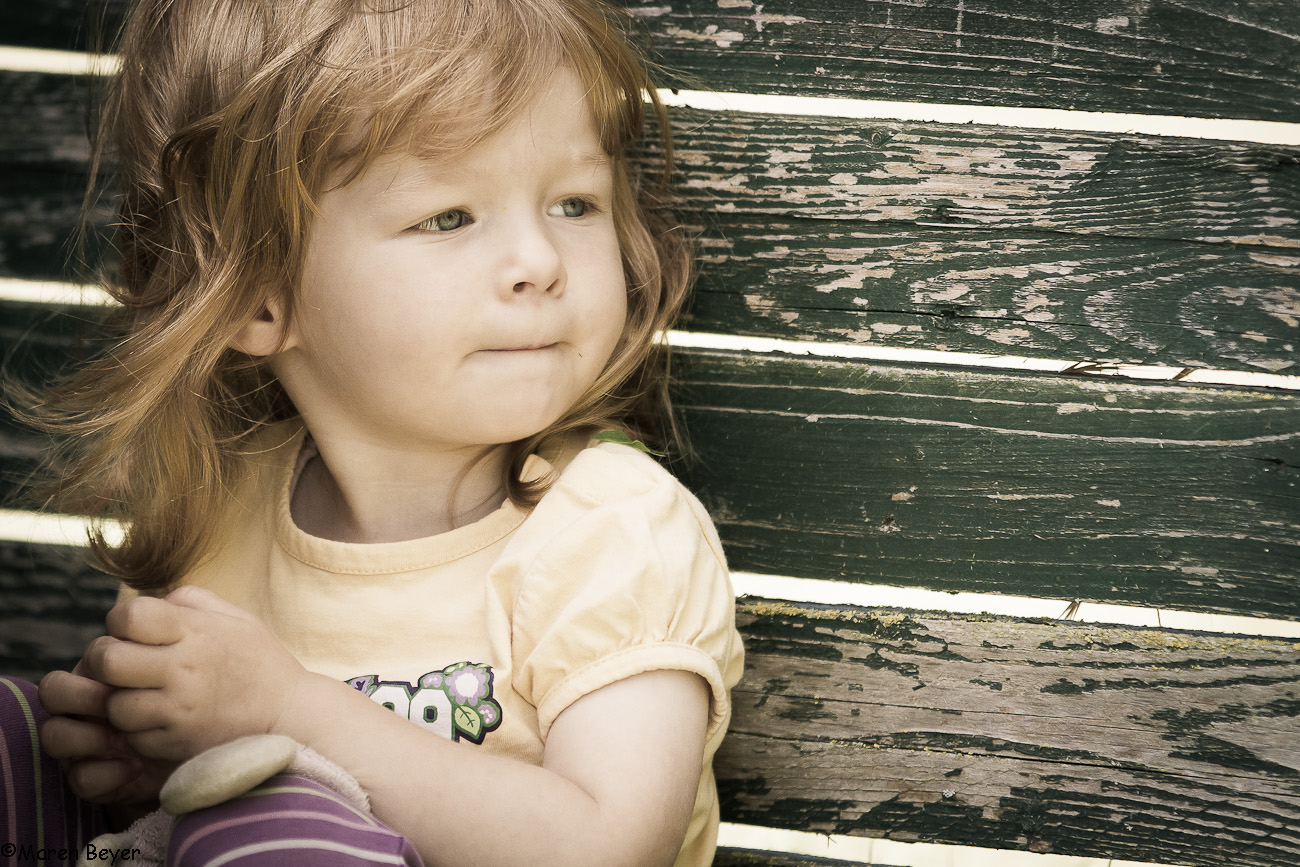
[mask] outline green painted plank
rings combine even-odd
[[[691,351],[676,354],[677,402],[699,459],[678,469],[713,513],[734,569],[960,591],[1055,597],[1300,620],[1300,395],[1289,392],[1144,384],[1099,378],[1051,377]],[[67,351],[94,351],[71,322],[66,333],[33,345],[31,365],[53,366]],[[32,471],[33,440],[11,431],[4,474],[12,484]]]
[[[1300,619],[1300,394],[1190,387],[693,351],[676,354],[677,404],[699,458],[679,470],[714,516],[733,569],[945,590],[1072,598],[1152,607]]]
[[[0,368],[6,380],[35,385],[49,381],[66,366],[84,362],[106,349],[110,323],[121,312],[116,308],[73,305],[53,305],[8,301],[1,301],[0,309]]]
[[[90,641],[103,633],[103,620],[116,596],[117,582],[87,565],[85,549],[0,540],[0,597],[5,601],[0,608],[0,671],[35,681],[53,669],[71,670]]]
[[[743,599],[737,613],[747,652],[745,675],[733,693],[734,720],[715,762],[725,819],[808,831],[1212,867],[1228,864],[1291,867],[1300,857],[1300,643],[1125,627],[840,608]]]
[[[726,820],[802,830],[1198,865],[1290,865],[1300,850],[1300,840],[1285,831],[1300,819],[1300,644],[1290,641],[1068,623],[856,609],[744,599],[736,611],[747,651],[746,674],[735,691],[732,730],[715,763]],[[113,599],[113,582],[85,566],[80,550],[0,541],[0,586],[7,603],[0,621],[0,666],[34,680],[53,667],[70,667],[93,636]],[[838,862],[742,851],[722,853],[719,864],[842,867]]]
[[[1237,0],[1227,7],[1214,0],[1073,0],[1069,3],[1027,4],[1020,0],[945,0],[923,3],[912,0],[766,0],[761,4],[748,0],[620,0],[636,16],[656,50],[656,58],[675,73],[676,83],[713,89],[969,104],[988,104],[1294,121],[1300,90],[1300,11],[1286,0]],[[125,1],[96,2],[88,16],[85,0],[8,1],[0,5],[0,31],[8,44],[64,49],[103,44],[87,34],[115,32]],[[96,25],[99,7],[108,7],[107,25]]]
[[[693,328],[739,333],[870,342],[882,345],[1282,372],[1294,370],[1300,299],[1300,150],[1209,142],[917,125],[877,125],[854,122],[686,112],[679,114],[681,217],[701,232],[702,280]],[[66,246],[80,201],[77,91],[64,83],[62,108],[50,109],[48,143],[37,146],[41,124],[14,138],[0,134],[0,275],[50,279],[67,278]],[[49,76],[31,76],[21,93],[40,94]]]
[[[100,91],[95,80],[80,76],[0,70],[0,163],[0,168],[8,172],[34,166],[83,170],[90,154],[87,107]]]
[[[1184,139],[960,125],[899,123],[678,109],[672,114],[679,170],[677,185],[683,210],[843,220],[848,219],[993,230],[1034,228],[1058,232],[1188,240],[1297,248],[1300,244],[1300,147],[1242,144]],[[3,73],[8,97],[0,114],[0,173],[23,173],[29,166],[81,168],[85,163],[83,84],[73,78],[33,73]]]
[[[73,256],[75,229],[81,209],[85,183],[84,175],[31,167],[15,171],[0,165],[0,276],[39,280],[72,280],[79,270]],[[95,236],[91,250],[104,249],[103,236]],[[99,225],[107,224],[107,214],[103,214]]]
[[[1300,252],[1264,251],[1253,247],[1028,231],[1015,233],[717,214],[699,217],[700,269],[686,328],[710,332],[868,344],[873,346],[1300,374]]]
[[[1078,0],[1033,4],[1018,0],[859,0],[851,3],[840,0],[622,0],[643,21],[662,65],[675,72],[675,84],[696,89],[965,104],[984,104],[1213,117],[1237,117],[1294,122],[1300,97],[1300,8],[1288,0]]]
[[[112,36],[120,25],[130,0],[28,0],[0,0],[0,41],[9,45],[60,50],[100,50],[112,41]]]
[[[1033,229],[1074,234],[1198,241],[1210,244],[1244,244],[1295,250],[1300,244],[1300,146],[1277,146],[1178,138],[960,125],[906,123],[679,109],[671,117],[677,144],[677,192],[682,211],[750,215],[766,218],[822,219],[1017,232]]]

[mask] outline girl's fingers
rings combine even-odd
[[[103,636],[92,642],[83,657],[82,666],[87,676],[107,686],[140,689],[151,689],[163,686],[166,673],[166,648],[122,640],[109,636]],[[112,697],[106,696],[105,703]]]
[[[103,723],[54,715],[41,726],[39,735],[42,748],[50,756],[61,761],[76,761],[125,757],[129,752],[124,736]]]
[[[89,760],[75,763],[67,769],[66,778],[74,793],[83,799],[92,802],[111,802],[118,799],[113,796],[140,777],[142,763],[140,759],[132,757],[117,759]]]
[[[165,728],[171,721],[171,707],[161,690],[149,689],[118,690],[108,701],[108,719],[114,728],[128,735],[152,730]]]
[[[106,628],[109,635],[119,639],[147,645],[166,645],[175,643],[183,637],[183,621],[185,614],[183,609],[165,600],[149,597],[133,597],[120,602],[111,609],[106,618]]]
[[[168,594],[163,600],[181,608],[198,610],[218,614],[222,614],[240,619],[253,619],[251,614],[244,609],[228,601],[213,591],[195,585],[185,585]]]
[[[106,716],[106,701],[112,691],[112,687],[88,677],[63,671],[52,671],[42,679],[38,687],[38,698],[44,708],[52,715],[74,715],[100,717]],[[84,671],[84,667],[79,663],[78,668]]]

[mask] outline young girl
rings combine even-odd
[[[77,795],[119,807],[150,803],[174,763],[246,734],[284,733],[349,771],[369,797],[372,815],[357,815],[308,782],[280,777],[243,799],[188,815],[175,826],[169,858],[176,863],[334,863],[708,865],[719,817],[710,764],[729,719],[729,692],[742,670],[730,588],[717,536],[698,502],[650,458],[628,444],[665,405],[655,337],[680,310],[689,272],[683,240],[659,224],[624,155],[641,134],[645,99],[663,113],[614,12],[592,0],[139,0],[128,22],[105,119],[120,187],[117,294],[131,320],[115,351],[48,397],[47,418],[70,436],[63,507],[121,519],[130,529],[118,547],[95,540],[98,557],[129,586],[75,672],[50,674],[41,685],[44,751],[62,761]]]

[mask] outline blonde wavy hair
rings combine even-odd
[[[628,316],[624,336],[602,376],[572,410],[550,428],[511,446],[506,492],[519,505],[534,506],[546,486],[519,481],[523,460],[547,438],[582,429],[619,428],[646,439],[665,432],[667,360],[655,339],[681,312],[692,265],[684,234],[663,221],[659,201],[672,159],[668,125],[643,59],[626,34],[627,16],[598,0],[137,0],[120,39],[121,67],[106,91],[92,164],[91,203],[111,173],[119,190],[115,244],[121,263],[101,282],[122,306],[123,332],[110,350],[40,396],[28,417],[59,437],[52,504],[67,511],[122,521],[127,532],[119,545],[92,530],[92,549],[101,566],[142,592],[161,592],[198,561],[248,452],[250,435],[270,422],[296,414],[263,362],[228,348],[240,329],[275,295],[291,313],[317,196],[340,169],[358,173],[383,154],[401,151],[434,158],[459,155],[510,123],[547,82],[557,64],[573,69],[585,85],[604,148],[616,162],[614,214],[628,288]],[[658,120],[662,161],[657,185],[635,177],[625,152],[645,134],[647,101]]]

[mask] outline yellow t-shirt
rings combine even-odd
[[[436,536],[397,543],[349,544],[307,535],[294,524],[288,507],[305,438],[300,426],[286,424],[271,428],[210,554],[182,582],[206,587],[260,617],[307,669],[345,681],[427,729],[497,754],[540,766],[549,728],[563,710],[582,696],[634,674],[663,669],[693,671],[709,683],[712,699],[703,768],[688,834],[676,865],[705,867],[712,859],[719,816],[711,762],[730,720],[730,690],[743,672],[742,646],[734,624],[734,599],[717,533],[700,503],[656,462],[628,446],[596,442],[556,458],[561,474],[533,511],[520,510],[508,502],[479,521]],[[540,477],[553,466],[535,454],[524,467],[524,478]]]

